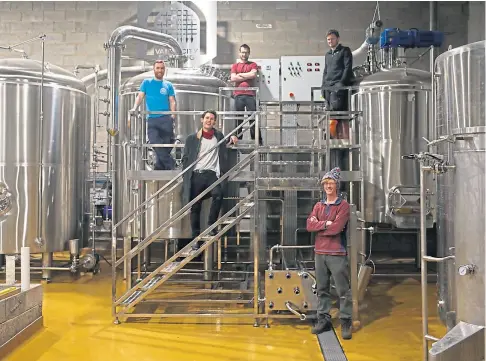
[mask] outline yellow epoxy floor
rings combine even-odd
[[[111,283],[108,266],[103,265],[103,272],[93,278],[86,277],[73,281],[54,279],[53,283],[44,286],[44,328],[4,359],[10,361],[126,360],[147,361],[214,361],[260,360],[264,361],[323,360],[316,336],[310,335],[310,326],[298,323],[274,324],[268,330],[263,327],[256,328],[239,320],[217,324],[216,320],[204,320],[205,324],[190,324],[188,320],[181,324],[170,324],[170,320],[114,325],[110,313],[110,297]],[[353,340],[342,342],[349,361],[370,361],[421,360],[421,333],[420,284],[414,280],[392,285],[372,285],[362,307],[362,329],[353,334]],[[435,317],[431,317],[430,334],[441,336],[446,332]],[[435,316],[434,284],[429,285],[430,314]]]

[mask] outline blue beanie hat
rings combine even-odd
[[[341,178],[341,172],[340,168],[336,167],[337,168],[334,168],[325,174],[321,182],[322,185],[326,179],[331,179],[335,181],[336,183],[336,187],[339,191],[339,185]]]

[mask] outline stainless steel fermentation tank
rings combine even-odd
[[[390,224],[400,228],[419,228],[420,211],[419,206],[419,166],[413,162],[402,160],[401,155],[416,153],[426,149],[426,144],[422,137],[429,138],[431,74],[421,70],[405,68],[389,68],[365,77],[360,83],[358,91],[352,96],[352,109],[362,112],[359,133],[362,154],[360,169],[363,175],[361,194],[362,216],[367,222]],[[432,226],[432,217],[428,216],[428,226]],[[360,202],[357,198],[354,202]]]
[[[437,216],[438,248],[439,256],[455,255],[455,260],[439,264],[438,275],[439,297],[438,304],[439,314],[443,322],[450,328],[460,321],[481,326],[485,326],[485,284],[484,280],[485,266],[485,200],[486,132],[485,109],[485,40],[453,49],[440,55],[435,61],[436,83],[436,100],[437,136],[454,136],[453,141],[440,143],[436,153],[444,155],[447,162],[456,167],[437,177],[437,191],[438,195]]]
[[[178,115],[175,122],[175,134],[177,141],[184,143],[187,136],[197,131],[200,127],[202,111],[209,109],[218,110],[222,105],[226,110],[230,109],[231,97],[222,97],[222,104],[220,104],[219,89],[228,85],[218,78],[203,73],[197,69],[187,69],[167,68],[164,79],[171,82],[175,89],[178,111],[191,111],[200,110],[201,114],[193,115]],[[148,235],[181,209],[181,185],[172,192],[164,196],[163,200],[156,202],[147,212],[145,216],[146,235]],[[133,77],[123,84],[120,89],[119,107],[121,117],[119,127],[119,142],[128,141],[127,124],[127,115],[133,105],[141,84],[143,80],[153,78],[154,74],[150,71]],[[115,166],[117,170],[118,186],[115,190],[117,199],[115,217],[115,223],[129,212],[130,208],[128,184],[126,180],[126,169],[124,165],[123,150],[120,146],[115,157]],[[182,220],[175,223],[159,235],[160,239],[192,238],[189,216],[188,214]],[[145,197],[148,198],[167,183],[167,181],[145,181],[146,187]],[[225,129],[233,129],[235,121],[225,121]],[[120,235],[126,235],[126,229],[120,227]],[[203,221],[200,227],[204,227],[205,223]],[[140,109],[145,110],[145,104]],[[203,220],[207,218],[203,213]]]
[[[89,114],[90,100],[83,83],[66,70],[50,64],[45,64],[42,78],[42,62],[25,59],[2,59],[0,63],[0,242],[0,254],[19,254],[22,246],[30,246],[32,253],[62,251],[68,249],[68,240],[80,237],[82,232],[85,180],[88,174],[89,160],[90,118]],[[41,99],[43,99],[43,118],[41,122]]]

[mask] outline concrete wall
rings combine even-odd
[[[485,1],[474,1],[469,3],[468,12],[468,43],[471,43],[483,40],[485,40]]]
[[[325,32],[330,28],[339,29],[343,43],[355,48],[361,44],[364,37],[363,30],[372,20],[376,2],[316,2],[296,1],[280,2],[220,1],[218,5],[218,52],[217,63],[231,63],[237,56],[238,46],[245,41],[252,47],[252,56],[260,58],[287,55],[322,54],[326,51]],[[106,64],[106,55],[103,45],[112,30],[121,24],[136,24],[140,7],[160,6],[160,2],[123,2],[123,11],[118,2],[0,2],[0,17],[1,45],[10,45],[45,32],[48,36],[46,60],[69,69],[77,64],[92,63]],[[446,45],[459,46],[481,33],[484,39],[484,9],[482,13],[482,28],[475,27],[481,16],[476,8],[485,2],[474,3],[474,10],[468,12],[468,4],[463,2],[439,2],[439,29],[447,33]],[[417,28],[428,29],[429,14],[427,2],[380,2],[381,17],[387,27]],[[32,58],[40,58],[40,44],[34,43],[23,47]],[[428,60],[424,58],[413,65],[427,69]],[[272,29],[257,29],[255,24],[272,24]],[[0,57],[10,57],[19,55],[1,50]],[[356,59],[356,64],[361,63],[363,59]]]

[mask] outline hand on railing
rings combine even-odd
[[[232,144],[235,145],[237,144],[239,139],[235,136],[233,134],[230,138],[229,142],[227,144],[228,146]]]

